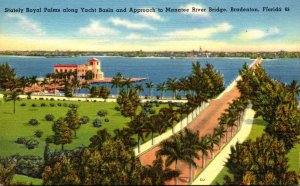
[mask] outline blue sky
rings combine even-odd
[[[300,0],[294,0],[234,0],[214,0],[190,1],[186,0],[166,1],[125,1],[75,0],[55,0],[51,1],[33,0],[0,0],[0,50],[109,50],[118,51],[143,50],[147,51],[169,50],[169,51],[198,49],[220,51],[255,51],[300,50],[300,24],[298,20],[300,16]],[[192,7],[201,8],[226,8],[229,12],[222,13],[213,13],[207,11],[203,13],[173,13],[165,12],[165,7],[174,8],[185,8],[191,11]],[[42,13],[6,13],[4,8],[42,8]],[[115,12],[101,13],[82,13],[80,8],[104,8],[112,8]],[[261,12],[230,12],[230,7],[258,8]],[[157,11],[153,13],[130,13],[128,8],[153,8]],[[263,12],[262,7],[282,7],[282,12]],[[60,13],[50,13],[44,12],[44,8],[60,8]],[[78,9],[79,13],[66,13],[61,11],[65,8]],[[116,12],[117,8],[126,8],[128,12],[122,13]],[[164,12],[158,12],[156,8],[161,8]],[[290,11],[285,11],[285,7],[289,7]]]

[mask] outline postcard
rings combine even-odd
[[[218,184],[299,184],[299,130],[300,112],[299,108],[300,54],[300,0],[238,0],[165,0],[141,1],[119,0],[68,0],[60,1],[26,0],[0,0],[0,185],[20,184],[35,185],[47,184],[52,185],[68,184],[107,185],[211,185]]]

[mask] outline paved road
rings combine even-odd
[[[221,171],[225,165],[225,163],[229,157],[229,155],[231,152],[231,147],[236,145],[237,142],[241,143],[242,142],[246,140],[249,135],[251,131],[254,116],[255,112],[251,108],[247,108],[245,113],[244,120],[239,131],[231,140],[220,152],[210,164],[203,171],[194,181],[191,185],[207,185],[211,184],[216,177]]]
[[[193,131],[195,131],[199,130],[200,134],[200,137],[213,132],[213,130],[218,124],[218,119],[227,107],[228,108],[230,102],[234,99],[240,96],[239,90],[235,87],[229,91],[225,93],[222,97],[218,99],[212,100],[207,108],[195,119],[187,127]],[[155,155],[156,151],[159,150],[159,147],[155,147],[144,154],[140,156],[141,163],[144,165],[151,165],[153,160],[155,160],[156,156]],[[182,174],[181,174],[179,179],[178,180],[178,184],[186,184],[188,183],[189,173],[189,167],[188,165],[181,162],[179,162],[178,165],[178,169],[181,170]],[[196,160],[197,165],[199,165],[194,171],[194,176],[202,170],[201,161],[202,160]],[[166,184],[175,184],[173,180]],[[173,169],[175,165],[171,165]],[[200,151],[198,155],[201,155]]]

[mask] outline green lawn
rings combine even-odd
[[[89,138],[95,134],[100,129],[106,128],[112,135],[114,129],[119,128],[123,128],[130,118],[125,118],[118,112],[114,108],[117,103],[99,102],[90,102],[60,101],[38,100],[21,100],[16,103],[16,113],[13,115],[13,102],[0,102],[0,148],[0,156],[6,156],[18,153],[25,155],[38,155],[42,156],[46,137],[52,135],[52,126],[53,122],[44,120],[45,114],[53,114],[55,118],[64,117],[69,108],[63,106],[59,107],[56,103],[73,103],[79,105],[78,112],[80,116],[87,115],[90,119],[90,123],[81,126],[77,133],[77,138],[73,140],[71,144],[65,145],[66,149],[71,149],[78,146],[89,144]],[[40,143],[38,148],[29,151],[24,145],[16,144],[14,141],[19,137],[34,137],[34,131],[39,129],[45,132],[41,138],[37,138]],[[105,123],[102,117],[102,127],[96,128],[92,126],[92,122],[95,118],[99,118],[96,113],[101,109],[107,110],[108,114],[106,117],[111,121]],[[27,124],[30,119],[36,119],[41,123],[36,126],[31,126]],[[59,149],[60,147],[52,144],[51,149]],[[46,103],[48,107],[40,107],[40,103]],[[53,102],[56,106],[52,108],[48,105]],[[38,107],[31,107],[32,103],[36,103]],[[27,103],[24,107],[20,106],[21,103]]]
[[[42,185],[42,179],[40,179],[29,177],[23,175],[15,174],[13,178],[13,183],[14,183],[18,184],[17,183],[29,185]]]
[[[249,136],[248,135],[248,139],[254,140],[258,137],[259,137],[264,133],[264,129],[267,123],[266,121],[265,121],[260,117],[254,119],[252,129]],[[300,170],[299,163],[299,154],[300,144],[298,144],[292,149],[291,149],[287,156],[289,160],[289,170],[298,172]],[[221,184],[225,183],[223,179],[225,175],[229,175],[228,170],[225,166],[222,170],[212,183],[214,185],[217,183]]]

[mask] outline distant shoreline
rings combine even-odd
[[[76,58],[91,57],[95,57],[108,58],[106,57],[115,58],[135,58],[144,59],[142,58],[149,59],[171,59],[173,58],[167,57],[157,57],[153,56],[145,57],[141,57],[135,56],[137,57],[118,56],[110,56],[104,55],[106,56],[98,55],[79,56],[53,56],[49,57],[45,56],[36,56],[18,55],[1,55],[0,53],[0,57],[6,57],[25,58],[50,58],[48,59],[55,58]],[[209,58],[203,57],[194,57],[196,58],[188,57],[178,57],[172,59],[195,59],[195,60],[200,59],[250,59],[250,60],[254,58],[244,57],[207,57]],[[296,58],[262,58],[265,60],[269,60],[286,59],[298,59]]]
[[[92,57],[99,57],[104,58],[108,57],[115,58],[135,58],[144,59],[142,58],[149,59],[156,59],[154,58],[161,59],[172,59],[169,57],[135,57],[117,56],[99,56],[95,55],[85,56],[77,56],[73,57],[63,56],[48,57],[44,56],[33,56],[15,55],[0,55],[0,57],[8,57],[25,58],[75,58]],[[210,58],[202,57],[197,57],[193,58],[189,57],[178,57],[173,59],[214,59],[218,58],[223,59],[252,59],[248,57],[208,57]]]

